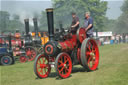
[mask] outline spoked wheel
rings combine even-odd
[[[35,50],[36,49],[30,46],[29,46],[25,48],[25,51],[28,58],[28,61],[30,61],[34,60],[37,54],[37,51]]]
[[[38,44],[35,45],[37,51],[43,46],[39,44]]]
[[[12,59],[11,55],[7,54],[0,56],[1,57],[0,60],[0,64],[3,65],[11,65],[13,63],[13,59]]]
[[[49,74],[51,70],[51,66],[49,64],[49,57],[45,56],[43,55],[45,54],[39,54],[36,58],[34,64],[34,71],[36,75],[40,78],[44,78],[48,77]]]
[[[19,60],[22,64],[23,63],[27,62],[28,58],[25,56],[20,56]]]
[[[81,46],[81,60],[83,67],[87,69],[87,71],[92,71],[97,69],[99,62],[99,52],[97,44],[94,39],[90,39],[88,38],[84,40]]]
[[[38,49],[38,53],[43,53],[43,46],[42,46]]]
[[[60,53],[57,57],[55,61],[55,66],[57,74],[62,78],[66,78],[69,77],[72,71],[72,62],[70,56],[66,53]]]

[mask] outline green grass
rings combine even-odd
[[[48,78],[42,79],[38,79],[34,73],[33,68],[33,62],[21,63],[16,62],[16,64],[9,66],[0,66],[0,85],[128,85],[128,44],[120,44],[116,45],[108,45],[102,46],[99,48],[100,52],[100,58],[99,69],[95,71],[91,72],[86,72],[80,65],[76,66],[73,68],[73,72],[71,75],[71,77],[64,79],[57,79],[56,74],[54,69],[53,67],[52,72]]]

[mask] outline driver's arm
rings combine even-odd
[[[91,25],[90,23],[86,29],[86,31],[92,27],[92,23]]]
[[[74,28],[75,27],[78,25],[79,25],[80,22],[78,20],[76,24],[71,26],[72,27]]]

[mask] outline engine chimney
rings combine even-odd
[[[61,30],[63,28],[62,21],[59,21],[59,24]]]
[[[9,35],[8,36],[9,46],[9,50],[13,49],[12,48],[11,38],[11,34]]]
[[[29,34],[29,19],[24,19],[25,25],[26,36],[30,35]]]
[[[49,40],[54,40],[54,27],[53,14],[53,8],[48,8],[47,10],[46,8],[47,16],[48,28],[49,36]]]
[[[39,31],[38,27],[37,18],[33,18],[34,27],[35,31],[35,35],[38,36],[38,31]]]
[[[62,21],[59,21],[60,32],[64,32],[64,28],[63,27]]]

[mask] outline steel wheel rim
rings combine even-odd
[[[92,70],[95,70],[97,67],[99,63],[99,52],[98,47],[95,41],[90,39],[91,40],[88,40],[86,47],[86,52],[85,50],[87,62],[88,67]]]
[[[72,69],[72,64],[70,56],[65,53],[62,53],[58,59],[57,64],[57,70],[59,74],[62,78],[66,78],[70,76]]]
[[[35,56],[36,58],[36,53],[34,49],[32,48],[26,48],[26,54],[28,57],[28,61],[30,61],[34,60]]]
[[[45,55],[40,55],[36,62],[36,70],[38,75],[42,78],[46,78],[49,74],[51,70],[51,68],[49,64],[49,58],[44,56]]]

